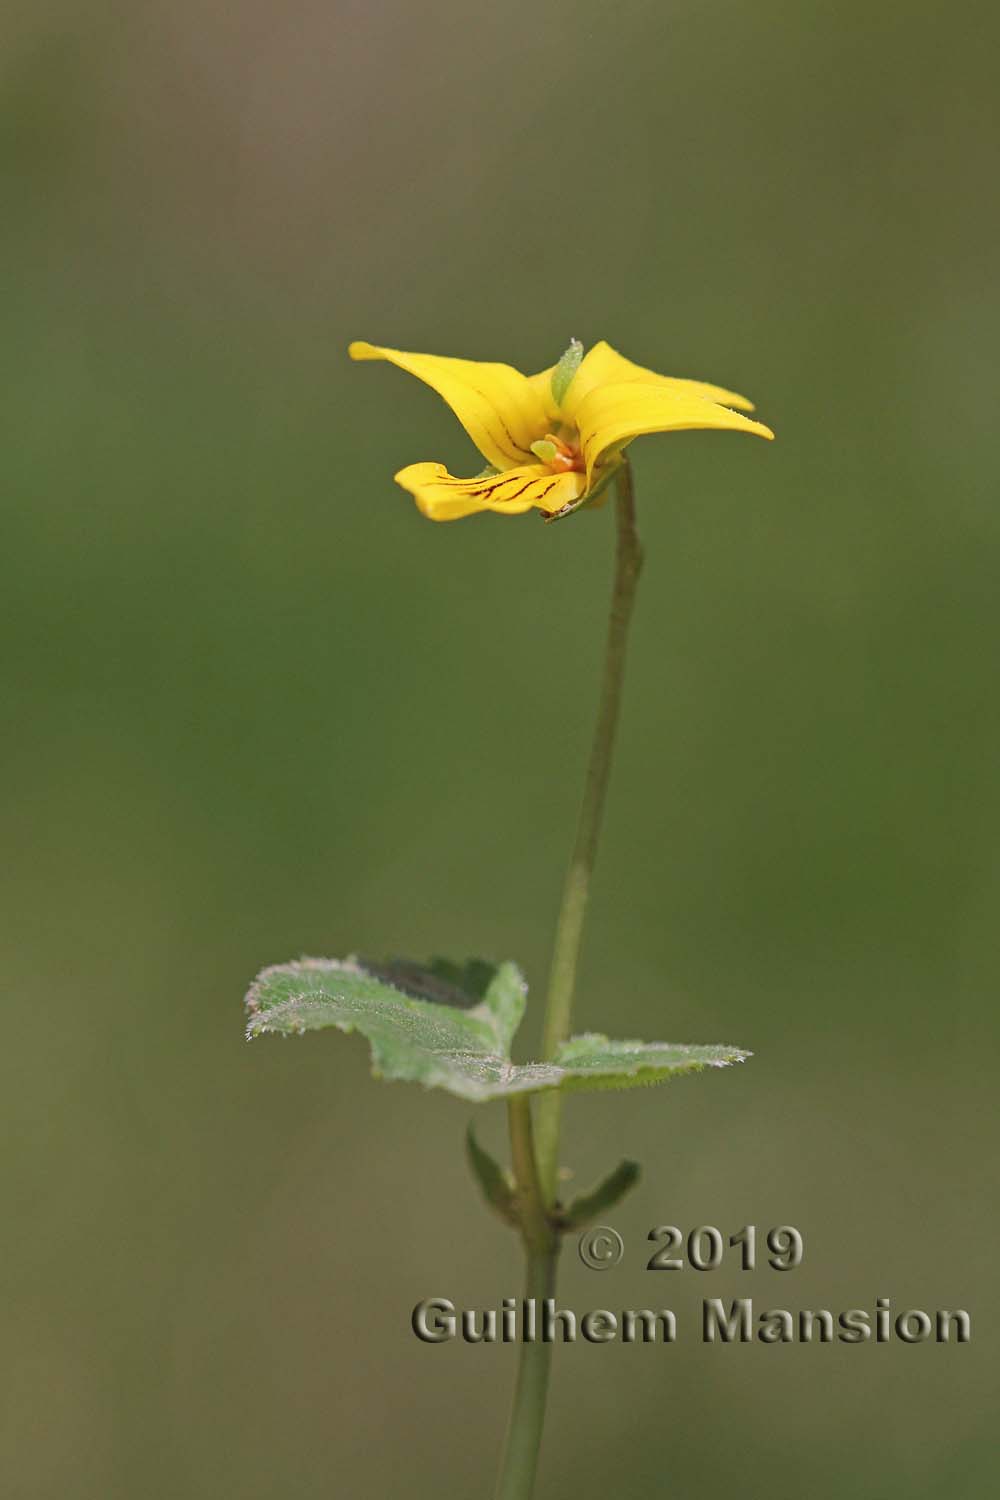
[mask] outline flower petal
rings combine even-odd
[[[485,459],[500,470],[531,460],[530,443],[544,435],[548,416],[539,392],[526,377],[509,365],[403,352],[358,341],[349,346],[350,357],[357,360],[385,359],[427,383],[447,402]]]
[[[553,365],[542,371],[526,377],[529,383],[537,394],[543,405],[546,415],[546,426],[549,431],[560,419],[561,414],[552,394],[552,378],[556,367]]]
[[[619,449],[636,437],[648,433],[690,429],[717,429],[749,432],[770,439],[775,435],[769,428],[721,405],[698,396],[637,382],[627,382],[596,387],[580,403],[577,413],[582,451],[587,463],[589,481],[603,453]]]
[[[632,362],[620,354],[603,340],[589,350],[568,389],[563,404],[563,413],[568,420],[575,421],[580,404],[595,389],[602,385],[636,382],[685,395],[697,396],[723,405],[750,411],[754,409],[753,403],[743,396],[720,387],[699,381],[663,376]]]
[[[452,477],[441,463],[424,462],[410,465],[395,474],[396,482],[413,495],[421,512],[434,521],[448,521],[486,510],[510,514],[521,514],[533,508],[552,514],[578,498],[585,490],[584,474],[577,472],[555,474],[541,464],[522,465],[493,476],[464,479]]]

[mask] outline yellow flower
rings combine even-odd
[[[413,463],[396,473],[395,480],[413,495],[422,514],[439,521],[453,520],[485,510],[517,515],[536,507],[551,519],[598,497],[619,464],[623,448],[639,435],[687,429],[730,429],[772,438],[770,429],[730,408],[753,411],[753,404],[744,397],[707,383],[661,376],[627,360],[602,340],[585,355],[575,339],[557,365],[528,377],[509,365],[403,352],[358,341],[348,347],[355,360],[385,359],[427,383],[448,403],[490,467],[469,480],[451,476],[440,462]]]

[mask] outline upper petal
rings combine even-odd
[[[748,432],[770,439],[775,435],[768,427],[703,397],[637,382],[597,386],[580,402],[577,414],[582,450],[587,463],[588,482],[603,453],[617,450],[636,437],[647,433],[678,430],[707,428]]]
[[[526,377],[529,383],[537,394],[545,409],[547,430],[560,420],[560,410],[552,394],[552,378],[556,367],[553,365],[542,371]]]
[[[405,352],[357,341],[348,346],[350,355],[355,360],[386,359],[430,385],[448,403],[485,459],[494,467],[504,469],[531,460],[530,444],[545,434],[547,411],[539,393],[527,377],[508,365]]]
[[[520,515],[533,507],[551,515],[579,497],[584,492],[585,482],[582,472],[556,474],[539,464],[522,465],[493,476],[464,479],[452,477],[441,463],[424,462],[409,465],[394,476],[397,482],[412,495],[424,515],[436,521],[454,520],[485,510]]]
[[[580,404],[593,390],[602,385],[635,382],[671,391],[679,395],[690,395],[749,411],[754,409],[752,402],[738,394],[708,383],[660,375],[628,360],[602,340],[587,352],[567,392],[563,404],[563,411],[568,420],[576,420]]]

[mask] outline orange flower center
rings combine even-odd
[[[585,472],[586,466],[584,458],[578,446],[567,442],[563,438],[546,432],[544,442],[554,448],[554,453],[547,455],[544,461],[549,469],[555,473],[561,473],[574,471]]]

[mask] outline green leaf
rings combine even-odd
[[[512,961],[499,964],[480,959],[469,959],[461,963],[436,956],[424,965],[399,958],[378,964],[366,959],[352,962],[411,997],[477,1013],[480,1007],[485,1007],[484,1013],[504,1056],[509,1058],[510,1045],[524,1015],[527,987],[520,969]]]
[[[370,1042],[373,1072],[379,1077],[419,1082],[475,1102],[552,1088],[581,1089],[620,1088],[655,1082],[678,1073],[740,1061],[749,1055],[735,1048],[613,1042],[602,1036],[586,1035],[565,1042],[551,1063],[512,1064],[509,1048],[524,1011],[526,992],[523,977],[515,964],[471,960],[461,965],[440,958],[423,967],[401,959],[382,963],[352,958],[345,960],[308,959],[263,970],[247,994],[248,1039],[267,1033],[289,1036],[330,1027],[363,1034]]]
[[[268,1032],[292,1036],[332,1026],[348,1033],[357,1030],[370,1041],[373,1072],[379,1077],[419,1082],[475,1102],[558,1084],[561,1075],[551,1066],[515,1068],[509,1060],[510,1043],[523,1013],[526,986],[518,968],[510,962],[492,966],[475,960],[461,967],[438,959],[425,969],[404,961],[379,964],[352,958],[345,961],[311,959],[267,969],[256,979],[247,996],[249,1038]]]
[[[721,1068],[745,1060],[753,1054],[732,1046],[652,1043],[630,1040],[610,1040],[605,1035],[589,1033],[571,1038],[558,1049],[554,1061],[565,1074],[564,1088],[574,1090],[619,1089],[655,1083],[670,1077],[697,1071],[707,1067]]]
[[[487,1202],[506,1222],[516,1227],[519,1222],[517,1210],[516,1187],[512,1174],[497,1163],[476,1140],[471,1122],[466,1133],[466,1145],[469,1164]]]
[[[614,1207],[638,1182],[641,1172],[639,1164],[625,1159],[605,1178],[589,1191],[574,1198],[561,1216],[561,1225],[566,1229],[580,1228],[592,1222],[610,1208]]]

